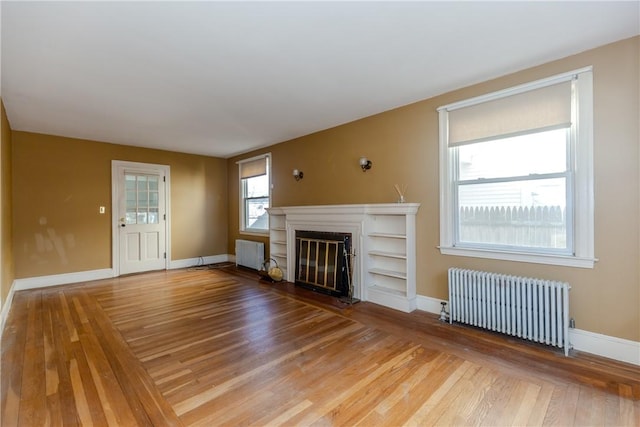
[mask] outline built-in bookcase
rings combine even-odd
[[[286,215],[276,208],[271,208],[269,211],[269,219],[270,229],[269,234],[270,242],[269,240],[270,257],[274,259],[283,272],[283,277],[287,278],[287,246],[286,223]]]
[[[415,273],[416,269],[415,248],[415,213],[413,207],[417,212],[417,206],[408,204],[400,204],[394,209],[387,209],[377,213],[370,213],[365,217],[364,238],[364,246],[366,254],[364,282],[368,301],[376,303],[407,312],[412,311],[416,308],[416,282]]]

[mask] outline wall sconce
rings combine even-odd
[[[361,167],[363,172],[365,172],[372,167],[372,162],[365,157],[361,157],[359,161],[360,167]]]
[[[304,175],[303,172],[297,169],[294,169],[293,171],[293,175],[296,181],[298,181],[302,179]]]

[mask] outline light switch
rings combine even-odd
[[[99,209],[99,213],[101,214],[105,214],[105,208],[104,206],[100,206]]]

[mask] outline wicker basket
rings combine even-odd
[[[280,282],[283,278],[283,273],[275,259],[269,258],[263,262],[262,266],[258,273],[261,279],[273,282]]]

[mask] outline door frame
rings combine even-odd
[[[170,268],[171,253],[170,218],[171,207],[170,193],[170,166],[166,165],[144,163],[118,160],[112,160],[111,174],[112,194],[111,200],[112,246],[112,268],[114,277],[120,276],[120,224],[119,220],[120,216],[118,211],[119,195],[119,181],[120,173],[126,170],[143,173],[156,173],[165,177],[164,187],[165,209],[166,220],[164,222],[165,248],[166,253],[165,266],[165,270]]]

